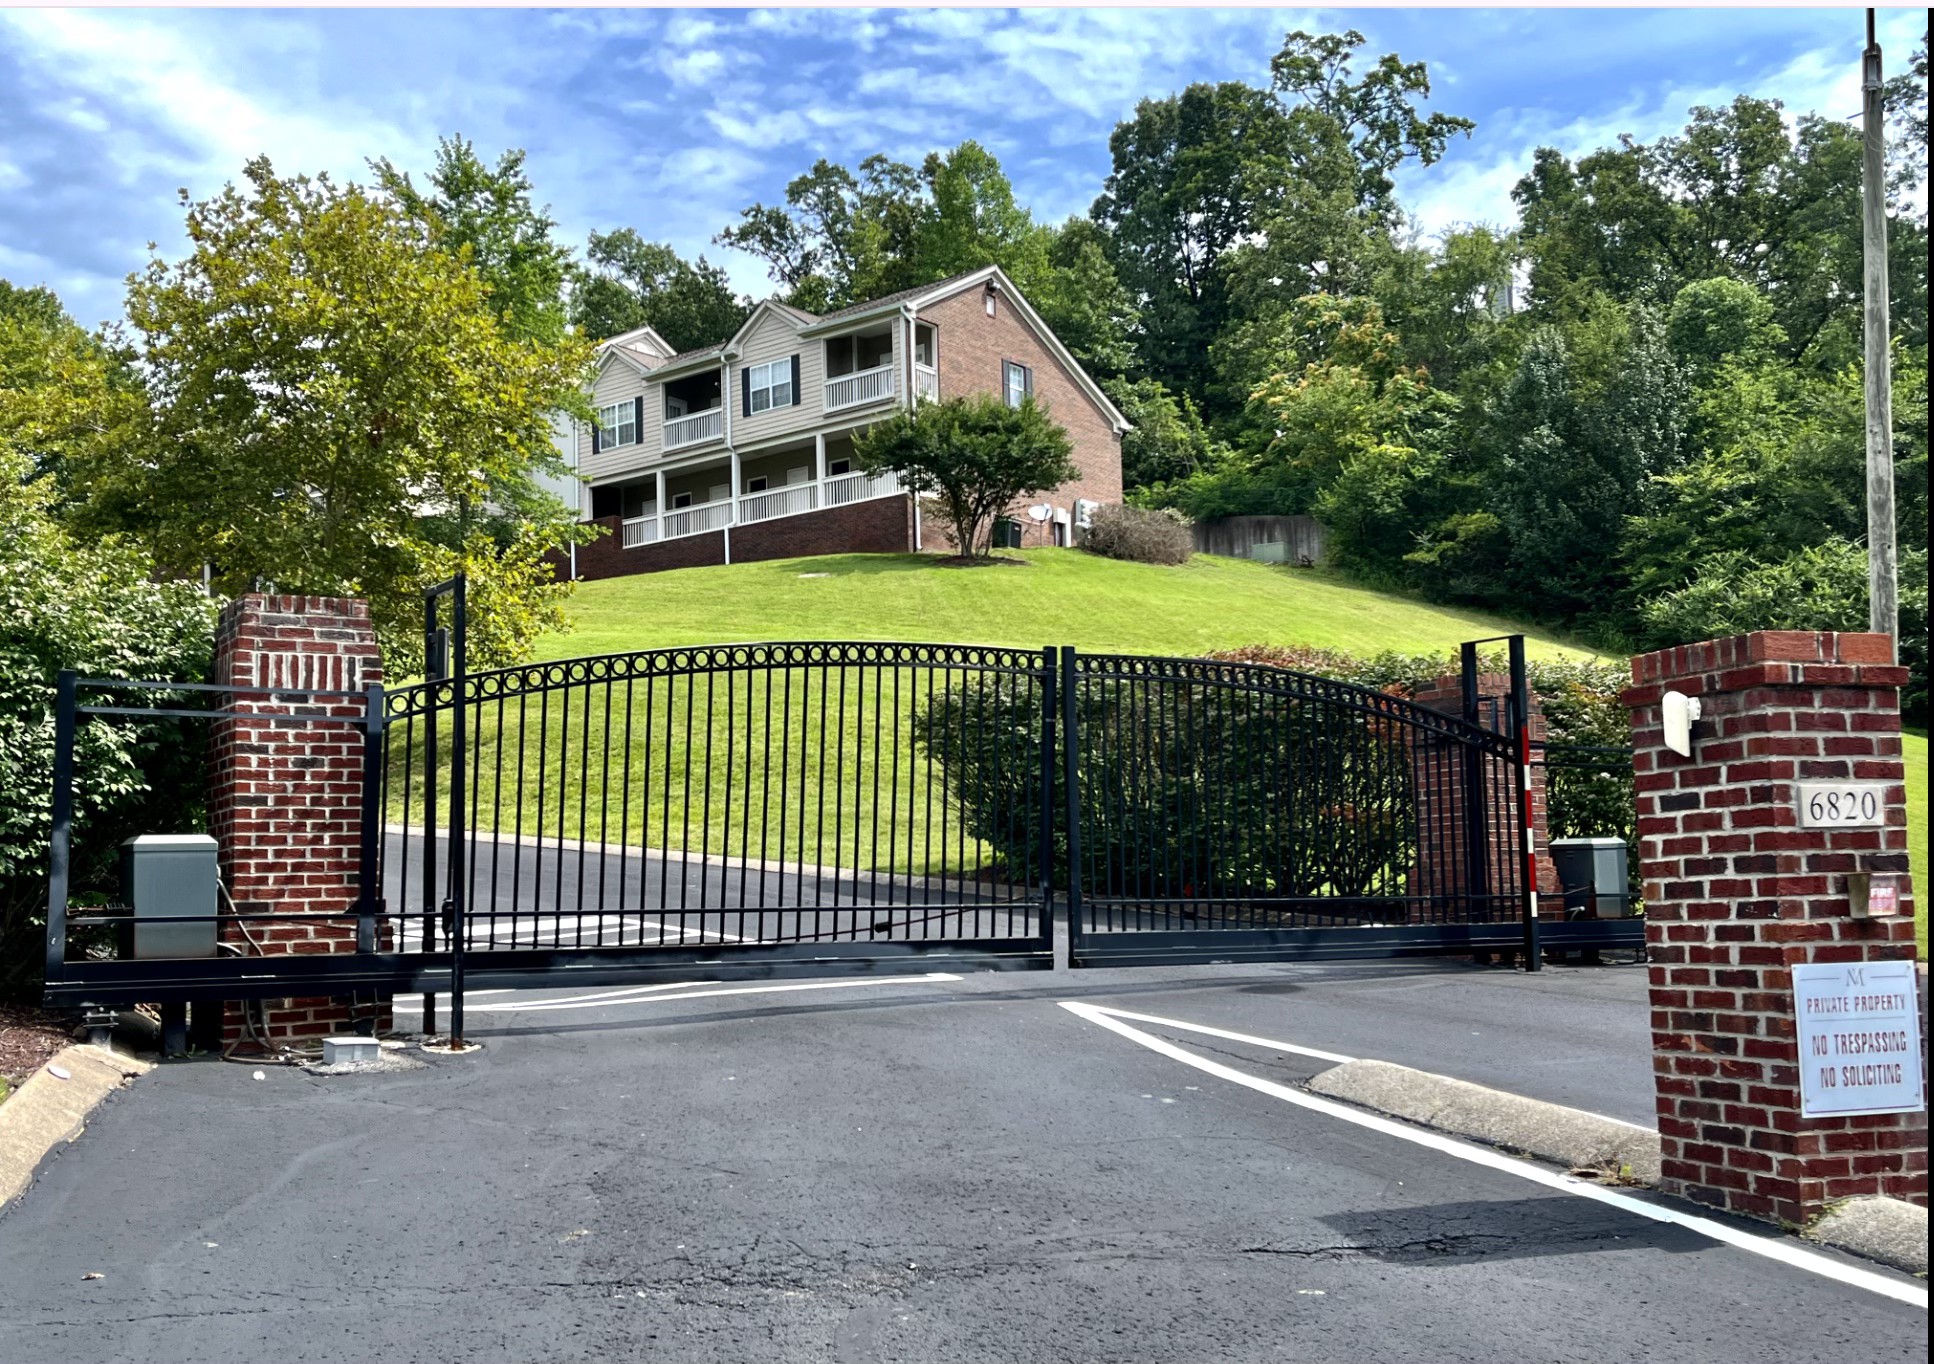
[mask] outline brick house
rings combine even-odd
[[[1121,438],[1129,424],[1001,271],[991,266],[818,317],[771,299],[757,306],[732,339],[678,355],[648,326],[603,342],[592,396],[599,422],[573,432],[581,514],[611,532],[575,552],[575,576],[592,579],[672,568],[838,552],[893,552],[950,548],[892,476],[859,472],[852,438],[882,416],[909,403],[984,391],[1017,403],[1031,393],[1069,433],[1080,477],[1049,492],[1014,516],[1023,545],[1070,544],[1090,508],[1122,499]]]

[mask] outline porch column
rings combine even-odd
[[[740,458],[737,450],[729,450],[729,487],[728,520],[723,537],[724,559],[727,566],[732,562],[731,549],[731,528],[739,523],[739,501],[742,484]]]
[[[824,505],[823,487],[826,479],[826,445],[824,433],[822,432],[814,435],[815,451],[815,480],[821,489],[816,499],[820,505]]]
[[[655,491],[654,510],[658,523],[658,538],[661,542],[665,536],[664,518],[667,512],[665,476],[664,470],[661,468],[655,471]]]

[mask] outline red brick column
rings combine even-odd
[[[1805,963],[1914,959],[1913,918],[1851,919],[1846,874],[1858,870],[1908,872],[1897,691],[1908,672],[1891,664],[1891,642],[1883,635],[1764,631],[1635,657],[1630,706],[1638,790],[1638,829],[1647,921],[1655,1076],[1665,1187],[1705,1203],[1761,1218],[1803,1223],[1833,1200],[1874,1193],[1927,1202],[1926,1113],[1802,1119],[1791,967]],[[1890,781],[1884,829],[1799,828],[1794,783],[1805,778]],[[1668,689],[1699,697],[1703,708],[1689,759],[1663,747],[1660,698]]]
[[[1422,825],[1426,837],[1443,843],[1411,873],[1411,895],[1462,895],[1471,881],[1464,840],[1466,798],[1465,779],[1461,765],[1437,761],[1415,764]],[[1486,781],[1486,863],[1492,888],[1519,883],[1518,792],[1505,781]],[[1531,768],[1533,828],[1541,915],[1563,918],[1562,901],[1543,899],[1561,888],[1550,856],[1545,771],[1540,764]],[[1425,708],[1456,716],[1464,714],[1462,678],[1452,673],[1420,686],[1412,699]],[[1528,700],[1527,727],[1534,746],[1546,738],[1546,721],[1535,692]],[[1510,693],[1510,678],[1504,674],[1488,673],[1477,676],[1479,696],[1504,696]]]
[[[213,726],[208,786],[210,830],[217,840],[223,877],[237,913],[349,910],[358,900],[364,731],[348,723],[274,724],[242,717]],[[219,684],[324,691],[357,691],[382,680],[381,657],[365,602],[345,599],[247,594],[223,612],[216,643],[215,679]],[[349,952],[357,946],[355,921],[288,923],[234,921],[225,925],[224,940],[249,956]],[[373,1016],[367,1005],[357,1015],[349,1001],[319,998],[265,1001],[255,1020],[278,1042],[339,1032]],[[315,714],[361,718],[362,701],[300,702],[240,694],[236,709],[260,716]],[[231,1041],[245,1032],[242,1007],[230,1005],[224,1031]],[[375,1009],[377,1027],[388,1026],[385,1001]]]

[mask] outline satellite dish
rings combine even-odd
[[[1047,522],[1053,515],[1053,507],[1048,504],[1036,504],[1028,508],[1027,515],[1036,522]]]
[[[1661,699],[1664,744],[1668,749],[1686,758],[1692,755],[1692,723],[1700,718],[1702,711],[1701,699],[1676,691],[1667,691]]]

